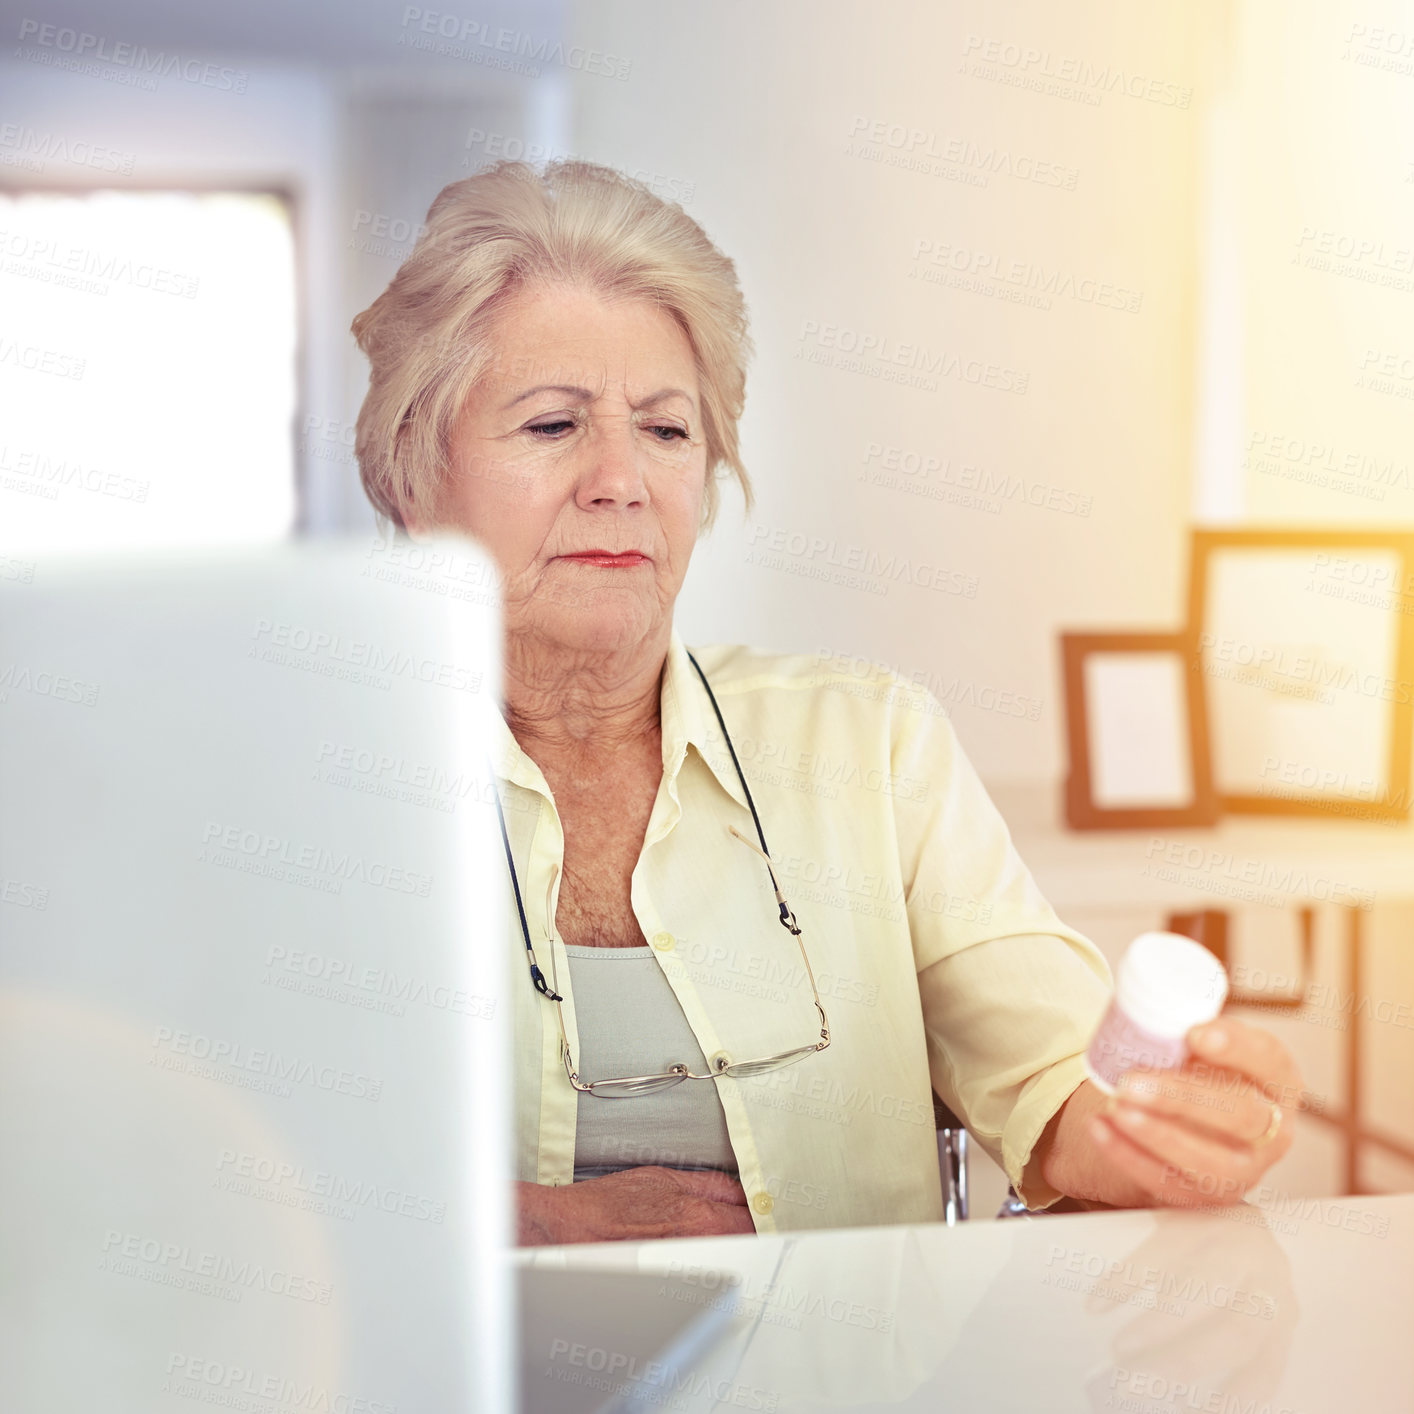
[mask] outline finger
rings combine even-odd
[[[1120,1172],[1164,1204],[1187,1207],[1221,1205],[1238,1202],[1261,1172],[1249,1155],[1227,1145],[1188,1134],[1171,1121],[1157,1116],[1139,1115],[1137,1124],[1118,1122],[1118,1111],[1114,1117],[1096,1117],[1092,1122],[1092,1138],[1103,1155]]]
[[[1272,1118],[1270,1103],[1262,1098],[1247,1077],[1240,1072],[1204,1065],[1167,1070],[1131,1070],[1121,1077],[1115,1098],[1118,1103],[1137,1107],[1148,1113],[1167,1116],[1238,1143],[1253,1143],[1265,1133]]]
[[[744,1207],[747,1203],[746,1194],[737,1177],[720,1170],[688,1170],[666,1169],[689,1195],[706,1201]]]
[[[1218,1020],[1190,1030],[1186,1040],[1196,1056],[1215,1065],[1241,1073],[1256,1083],[1262,1096],[1291,1111],[1301,1107],[1302,1079],[1294,1060],[1284,1044],[1270,1031],[1224,1016]]]
[[[756,1230],[754,1221],[748,1208],[744,1206],[733,1204],[710,1204],[712,1225],[702,1235],[731,1235],[754,1234]]]
[[[668,1230],[664,1235],[686,1237],[751,1234],[756,1230],[749,1208],[731,1203],[719,1203],[684,1197],[672,1218]]]

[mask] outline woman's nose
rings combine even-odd
[[[583,458],[577,493],[578,498],[583,504],[610,502],[632,504],[646,499],[647,491],[638,449],[634,441],[635,430],[630,418],[601,418],[592,428],[590,436],[582,443]]]

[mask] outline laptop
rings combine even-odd
[[[509,1414],[652,1408],[675,1395],[727,1329],[734,1293],[636,1273],[510,1269],[511,1088],[507,967],[507,884],[485,748],[499,689],[499,621],[492,564],[470,541],[409,548],[379,540],[44,563],[0,581],[0,1324],[0,1408],[190,1414],[205,1406],[273,1414]]]
[[[518,1276],[520,1323],[518,1373],[521,1414],[640,1414],[649,1411],[719,1408],[740,1389],[722,1373],[721,1361],[738,1355],[728,1337],[749,1334],[749,1323],[740,1320],[739,1281],[734,1275],[713,1271],[710,1282],[675,1275],[623,1269],[615,1263],[596,1270],[575,1255],[574,1265],[561,1264],[562,1250],[523,1254]]]
[[[499,620],[493,593],[458,591],[435,572],[393,571],[367,542],[43,563],[0,584],[0,1408],[190,1414],[205,1408],[381,1414],[514,1408],[514,1287],[508,1265],[511,1105],[505,965],[505,870],[485,760],[484,711],[498,700]],[[454,558],[494,579],[480,550],[459,541]]]

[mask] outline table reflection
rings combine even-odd
[[[663,1372],[641,1390],[630,1385],[626,1408],[691,1410],[966,1409],[1176,1414],[1180,1411],[1310,1411],[1406,1407],[1414,1366],[1414,1196],[1310,1201],[1279,1222],[1254,1206],[1196,1212],[1144,1210],[938,1226],[560,1249],[524,1255],[527,1263],[636,1270],[674,1276],[663,1298],[720,1304],[733,1276],[738,1284],[729,1333],[697,1370]]]

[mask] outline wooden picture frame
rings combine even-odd
[[[1414,531],[1260,528],[1193,531],[1191,550],[1188,630],[1195,640],[1209,713],[1213,776],[1222,810],[1237,813],[1400,821],[1410,813],[1411,740],[1414,736]]]
[[[1066,823],[1078,830],[1206,826],[1218,819],[1219,807],[1211,776],[1204,689],[1194,637],[1186,632],[1070,632],[1061,635],[1069,762],[1065,793]]]

